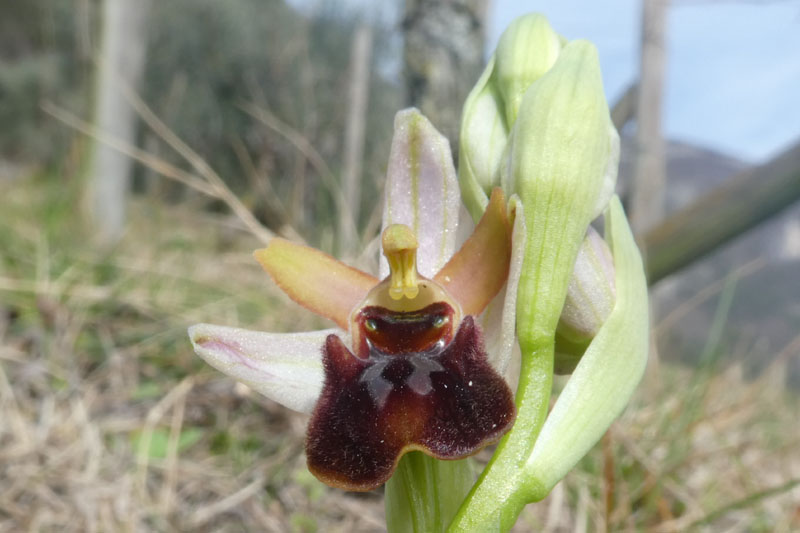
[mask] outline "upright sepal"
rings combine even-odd
[[[456,233],[460,203],[458,183],[448,140],[416,109],[407,109],[396,114],[384,199],[383,229],[394,224],[402,224],[411,228],[419,243],[417,268],[424,277],[432,277],[448,260],[456,250]],[[389,272],[387,261],[381,257],[380,277],[385,278]]]

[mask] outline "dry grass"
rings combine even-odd
[[[276,331],[311,329],[322,325],[277,294],[249,256],[260,243],[231,218],[194,213],[187,205],[168,209],[143,201],[134,205],[129,236],[112,252],[100,255],[84,242],[69,186],[56,188],[33,180],[2,185],[0,280],[0,531],[382,531],[382,494],[353,495],[322,486],[306,471],[301,450],[306,419],[243,389],[209,368],[193,355],[184,331],[188,324],[204,321]],[[527,508],[515,530],[575,531],[636,530],[792,531],[800,529],[800,432],[798,398],[769,376],[747,384],[733,367],[722,374],[664,366],[648,378],[629,410],[600,444],[544,502]]]

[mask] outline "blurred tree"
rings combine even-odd
[[[392,131],[392,116],[402,105],[402,86],[392,75],[391,61],[397,57],[398,32],[347,9],[337,0],[319,1],[311,14],[298,12],[281,0],[174,0],[152,3],[147,29],[149,52],[140,89],[142,98],[176,135],[206,160],[265,225],[290,238],[299,234],[306,241],[331,250],[342,214],[354,220],[358,242],[375,235],[381,223],[375,200],[380,193]],[[81,116],[97,118],[97,78],[91,50],[102,41],[102,0],[27,0],[0,4],[0,159],[56,166],[66,163],[78,166],[85,138],[40,110],[43,101]],[[351,47],[359,23],[382,37],[373,40],[363,79],[367,83],[361,156],[344,145],[351,136],[343,131],[352,107],[347,103],[352,92]],[[135,169],[133,190],[147,186],[153,197],[173,202],[186,198],[184,186],[153,179]],[[184,169],[191,167],[156,134],[143,130],[134,144]],[[360,174],[355,194],[345,193],[346,178]],[[197,205],[221,210],[222,204],[213,199]]]
[[[101,46],[99,53],[95,111],[95,122],[100,131],[129,144],[135,144],[137,115],[125,95],[127,91],[135,91],[139,83],[145,62],[146,44],[146,29],[150,0],[105,0],[103,12]],[[89,175],[89,188],[91,216],[97,236],[103,243],[110,244],[116,242],[121,236],[124,230],[127,197],[129,191],[132,160],[99,140],[92,147]]]
[[[458,137],[461,109],[468,93],[479,76],[484,65],[485,25],[488,0],[406,0],[403,26],[405,41],[404,58],[407,99],[408,104],[418,107],[449,140],[457,161]]]

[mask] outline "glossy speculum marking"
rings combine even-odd
[[[441,459],[458,459],[471,455],[497,440],[511,427],[516,413],[511,392],[504,380],[488,363],[481,332],[470,315],[458,324],[453,323],[455,312],[448,303],[438,302],[416,311],[400,312],[369,305],[359,311],[354,322],[359,331],[360,345],[354,354],[336,335],[329,335],[323,348],[325,380],[322,392],[309,424],[306,448],[309,470],[326,484],[349,490],[365,491],[378,487],[390,477],[403,453],[416,449]]]

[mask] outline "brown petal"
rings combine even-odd
[[[267,248],[256,250],[254,256],[264,269],[287,295],[299,304],[316,313],[332,320],[343,329],[347,330],[349,326],[349,318],[352,311],[378,282],[373,276],[351,267],[318,250],[275,237],[270,243]]]
[[[507,279],[511,254],[511,225],[508,218],[505,198],[501,189],[495,188],[485,212],[472,235],[434,278],[460,303],[464,314],[477,316],[500,290]]]

